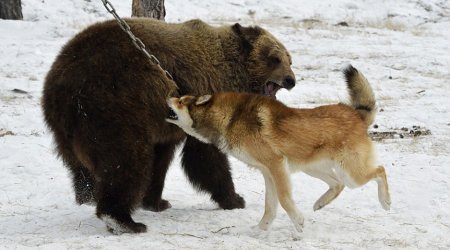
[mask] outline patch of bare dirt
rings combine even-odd
[[[431,131],[429,129],[419,126],[414,125],[410,128],[406,127],[398,128],[394,128],[389,130],[381,131],[369,131],[369,136],[375,141],[381,141],[387,139],[395,139],[414,138],[424,136],[431,135]],[[379,126],[375,125],[373,126],[376,128]]]
[[[9,135],[15,135],[13,132],[2,128],[0,128],[0,137],[6,136]]]

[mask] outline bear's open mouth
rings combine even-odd
[[[269,80],[269,82],[268,80],[264,86],[263,92],[263,94],[267,96],[269,96],[274,99],[276,99],[276,94],[281,88],[281,87],[278,83]]]
[[[178,120],[178,116],[177,115],[172,108],[169,108],[168,119],[173,120]]]

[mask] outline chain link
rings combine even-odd
[[[127,33],[132,42],[136,48],[143,52],[143,53],[149,60],[152,64],[157,65],[160,69],[164,71],[166,75],[169,79],[174,80],[171,74],[166,70],[162,68],[160,62],[157,58],[157,57],[147,51],[144,43],[137,37],[133,34],[131,30],[129,25],[117,14],[115,9],[111,3],[107,0],[102,0],[103,4],[109,13],[111,13],[117,21],[121,29],[126,33]]]

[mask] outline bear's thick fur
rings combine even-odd
[[[291,58],[284,46],[268,32],[259,27],[243,27],[238,24],[232,26],[212,27],[199,20],[194,20],[178,24],[171,24],[151,19],[126,19],[134,34],[142,40],[149,52],[159,59],[162,67],[173,75],[174,81],[169,80],[160,68],[152,64],[132,43],[126,33],[122,31],[115,21],[108,21],[92,25],[77,35],[65,45],[52,66],[46,78],[43,94],[43,109],[46,123],[54,135],[57,152],[71,172],[77,202],[81,204],[93,202],[97,205],[97,216],[103,219],[112,233],[133,232],[145,232],[145,224],[134,222],[130,215],[133,209],[140,205],[149,210],[160,211],[170,207],[170,202],[161,199],[166,172],[174,154],[175,148],[186,136],[178,127],[165,121],[169,111],[165,100],[170,95],[200,95],[220,91],[234,91],[258,93],[274,96],[279,87],[292,88],[296,81],[290,66]],[[204,144],[189,136],[183,148],[182,165],[191,183],[200,190],[210,193],[212,199],[225,209],[242,208],[246,205],[244,200],[235,192],[226,155],[213,146]]]

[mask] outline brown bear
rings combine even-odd
[[[255,93],[273,96],[282,87],[290,89],[295,85],[295,78],[290,66],[291,58],[285,47],[267,31],[259,27],[244,27],[238,24],[230,26],[213,27],[199,20],[193,20],[177,24],[171,24],[151,19],[126,19],[134,34],[142,40],[149,52],[158,58],[162,67],[173,75],[173,81],[169,79],[159,67],[149,62],[148,58],[132,44],[131,40],[115,21],[110,21],[94,24],[78,34],[62,48],[46,77],[43,93],[43,109],[46,123],[54,135],[57,152],[71,172],[77,204],[96,203],[96,215],[104,221],[111,232],[118,234],[125,232],[146,232],[146,225],[132,221],[131,212],[138,206],[154,211],[161,211],[172,206],[161,198],[166,172],[173,157],[176,145],[185,142],[182,152],[182,166],[191,183],[199,190],[210,193],[212,199],[225,209],[243,208],[246,202],[235,192],[227,157],[214,146],[205,144],[189,136],[176,126],[165,121],[169,111],[165,99],[171,95],[201,95],[221,91],[234,91]]]

